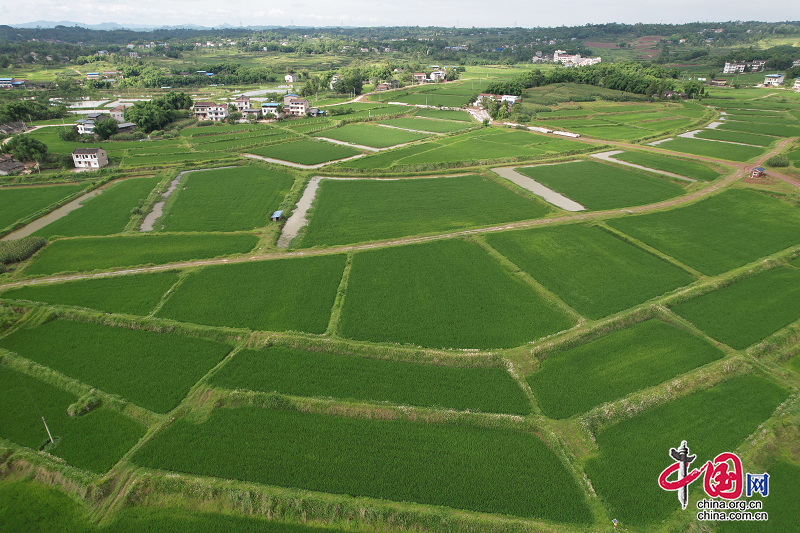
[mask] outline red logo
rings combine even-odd
[[[679,491],[679,500],[685,510],[688,500],[688,486],[705,472],[703,485],[706,493],[709,497],[733,500],[740,498],[744,488],[744,482],[741,459],[735,454],[728,452],[721,453],[700,468],[688,472],[688,466],[697,456],[690,456],[686,441],[683,441],[680,448],[670,450],[670,457],[676,461],[660,474],[658,481],[661,488],[670,491]],[[677,478],[673,480],[668,479],[677,472]]]

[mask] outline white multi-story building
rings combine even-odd
[[[309,102],[305,99],[291,99],[289,102],[289,113],[293,115],[300,116],[304,116],[308,111],[310,107]]]
[[[101,148],[78,148],[73,151],[72,155],[75,167],[78,168],[100,168],[106,166],[108,163],[108,159],[106,151]]]
[[[730,74],[743,73],[746,67],[745,63],[732,63],[726,62],[723,70],[723,74]]]
[[[793,89],[800,92],[800,77],[796,79],[794,85],[793,84]]]
[[[250,101],[249,97],[245,96],[240,96],[235,100],[235,104],[238,111],[242,112],[247,109],[250,109]]]
[[[764,85],[767,86],[778,86],[782,84],[785,78],[784,74],[769,74],[765,76]]]
[[[289,74],[285,75],[285,82],[289,83],[293,83],[297,82],[297,75],[293,74]]]
[[[582,58],[580,54],[571,55],[562,50],[555,50],[553,57],[553,62],[560,62],[566,66],[584,66],[593,65],[601,62],[601,57],[589,58]]]
[[[194,106],[194,112],[196,117],[200,120],[223,121],[228,117],[228,104],[217,104],[213,102],[197,102]]]

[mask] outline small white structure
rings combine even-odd
[[[784,80],[784,74],[769,74],[765,76],[764,85],[767,86],[778,86],[782,84]]]
[[[101,148],[78,148],[73,151],[72,155],[75,167],[78,168],[100,168],[106,166],[108,162],[107,154],[105,150]]]
[[[297,82],[297,75],[293,74],[289,74],[285,75],[285,82],[289,83],[293,83]]]
[[[602,61],[600,57],[590,58],[582,58],[580,54],[571,55],[562,50],[555,50],[553,57],[553,62],[560,62],[566,66],[587,66],[597,64]]]
[[[440,81],[445,79],[447,74],[443,71],[437,70],[430,73],[430,79],[434,81]]]
[[[796,79],[794,85],[793,84],[793,89],[797,91],[800,91],[800,77]]]

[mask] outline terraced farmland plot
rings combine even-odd
[[[322,333],[326,330],[337,290],[342,277],[345,261],[345,255],[329,255],[309,258],[273,260],[239,264],[207,267],[198,273],[191,275],[167,301],[156,315],[188,322],[217,326],[227,326],[257,330],[283,331],[288,330]]]
[[[437,143],[427,142],[425,143],[408,146],[389,151],[363,157],[338,164],[337,167],[363,169],[375,169],[388,168],[395,164],[402,165],[405,158],[431,150],[443,146]]]
[[[269,392],[274,391],[295,396],[326,397],[355,400],[386,401],[397,404],[438,407],[453,409],[526,415],[530,413],[530,403],[520,387],[504,368],[462,368],[313,352],[281,347],[274,347],[261,350],[242,350],[209,380],[212,386],[233,389],[245,389]]]
[[[721,523],[718,532],[723,533],[735,533],[739,532],[752,533],[770,533],[776,531],[797,533],[798,529],[798,524],[794,517],[797,503],[800,499],[800,466],[783,461],[779,461],[768,468],[770,487],[780,487],[780,491],[771,492],[767,498],[762,498],[760,494],[754,493],[753,498],[763,501],[763,508],[769,515],[769,520],[758,522],[753,521],[731,522]]]
[[[580,225],[563,226],[531,230],[500,232],[487,235],[486,239],[489,244],[577,311],[588,318],[597,319],[625,309],[694,281],[691,275],[613,236],[600,228]]]
[[[454,120],[466,122],[474,122],[472,115],[465,111],[431,109],[421,108],[416,111],[415,116],[435,118],[450,120]]]
[[[461,122],[457,122],[440,120],[430,120],[422,118],[398,118],[384,121],[381,124],[414,130],[424,132],[449,133],[460,131],[470,128],[472,125]]]
[[[112,410],[102,407],[82,416],[71,418],[67,413],[68,406],[77,401],[77,397],[31,376],[20,373],[0,364],[0,402],[4,407],[0,412],[0,436],[20,445],[37,450],[49,440],[47,432],[40,419],[43,415],[53,436],[58,441],[55,447],[48,449],[48,453],[62,458],[75,467],[100,473],[106,472],[144,435],[146,428],[137,422]]]
[[[392,102],[400,102],[412,105],[423,105],[443,107],[460,107],[468,103],[471,99],[471,95],[453,94],[447,94],[443,91],[427,91],[425,92],[409,92],[405,94],[396,93],[386,96],[387,100],[390,96]],[[475,91],[476,95],[479,92]]]
[[[800,243],[800,210],[780,201],[753,191],[737,189],[732,189],[688,206],[668,211],[609,220],[609,225],[679,260],[685,264],[707,275],[717,275],[788,247]]]
[[[690,321],[712,337],[723,342],[736,349],[743,349],[759,341],[792,322],[800,318],[800,270],[792,268],[778,268],[757,275],[675,306],[673,311]]]
[[[157,221],[163,225],[165,231],[244,231],[262,227],[268,224],[270,214],[280,207],[294,180],[290,175],[253,166],[209,170],[185,174],[174,202],[166,213]]]
[[[298,141],[283,143],[275,145],[251,149],[247,150],[249,153],[305,165],[313,165],[354,156],[362,152],[353,148],[324,141],[298,140]]]
[[[513,221],[540,218],[550,211],[542,202],[531,200],[515,193],[490,179],[479,176],[462,176],[464,177],[387,180],[355,180],[351,181],[321,180],[306,232],[300,246],[333,245],[383,239],[464,228],[485,226]]]
[[[734,131],[729,131],[712,129],[710,130],[703,130],[694,136],[699,138],[739,143],[760,146],[768,146],[780,138],[763,135],[744,133]]]
[[[614,159],[640,165],[649,168],[670,172],[701,181],[712,181],[721,175],[719,172],[706,165],[696,162],[671,156],[667,156],[649,152],[623,152],[612,156]]]
[[[700,139],[676,138],[658,144],[656,148],[719,159],[744,162],[762,155],[766,151],[762,148],[758,147],[736,145],[708,140]]]
[[[479,247],[460,239],[362,252],[354,255],[340,326],[341,335],[349,338],[382,342],[411,343],[428,347],[483,348],[513,347],[571,327],[573,322],[560,311],[552,307],[526,283],[512,276],[498,263],[486,255]]]
[[[144,316],[149,314],[156,306],[165,293],[179,280],[175,272],[160,273],[80,280],[63,283],[42,285],[32,285],[9,289],[0,294],[1,299],[26,300],[51,304],[90,308],[109,313],[118,313]]]
[[[416,141],[427,137],[430,135],[389,128],[384,128],[376,125],[360,124],[349,124],[342,127],[326,130],[315,135],[320,137],[324,137],[350,143],[378,148],[384,148],[400,144]]]
[[[165,413],[176,406],[192,386],[231,350],[231,346],[197,338],[105,326],[100,324],[55,320],[31,329],[21,329],[0,340],[0,347],[4,348],[110,394],[117,394],[138,405],[156,412]]]
[[[773,124],[762,124],[750,122],[731,121],[727,121],[718,127],[718,129],[744,132],[767,135],[772,135],[782,137],[796,137],[800,136],[800,127],[791,125]]]
[[[787,398],[785,390],[761,377],[750,374],[728,380],[713,387],[653,408],[632,418],[626,419],[600,431],[596,436],[601,453],[586,463],[585,470],[610,514],[633,526],[643,526],[659,522],[681,508],[675,492],[664,491],[657,483],[659,474],[672,462],[668,455],[670,448],[678,447],[683,440],[687,440],[690,451],[698,457],[692,465],[698,468],[721,452],[732,452],[763,422],[770,417],[777,406]],[[620,461],[620,457],[636,458],[629,461]]]
[[[0,230],[12,225],[18,220],[25,218],[71,195],[78,193],[86,187],[86,183],[75,183],[74,184],[28,187],[6,188],[0,188],[0,226]]]
[[[56,235],[63,236],[110,235],[123,231],[131,216],[131,210],[139,206],[139,202],[144,200],[160,181],[162,177],[134,178],[118,182],[96,196],[83,201],[82,206],[63,217],[34,232],[33,235],[49,238]]]
[[[239,158],[238,154],[219,152],[206,151],[198,152],[191,152],[187,151],[182,153],[172,154],[138,155],[125,157],[121,166],[124,168],[135,168],[150,167],[158,165],[171,165],[189,162],[209,161],[216,165],[235,160]]]
[[[617,167],[594,161],[582,161],[571,163],[517,168],[517,171],[579,203],[590,210],[602,210],[651,204],[684,194],[684,189],[681,185],[637,171]]]
[[[161,264],[245,253],[252,250],[259,238],[254,235],[238,234],[236,235],[148,235],[58,240],[50,244],[38,254],[34,262],[26,271],[26,275],[40,275],[71,271],[86,271],[149,264]]]
[[[561,126],[551,123],[547,126],[556,129],[568,129],[568,131],[579,133],[583,136],[592,138],[612,140],[632,140],[652,135],[652,131],[635,126],[621,125],[604,125],[586,126],[570,127],[565,125]]]
[[[205,422],[197,425],[180,418],[136,452],[132,460],[140,466],[324,492],[445,506],[456,508],[573,523],[589,523],[592,519],[582,492],[554,453],[533,433],[445,424],[360,419],[269,409],[244,407],[233,409],[216,409]],[[195,446],[186,446],[187,442],[201,443]]]
[[[546,416],[559,419],[566,418],[589,410],[604,403],[616,400],[638,390],[653,386],[703,365],[722,358],[725,354],[717,348],[684,330],[654,319],[614,332],[606,336],[578,347],[550,356],[542,362],[539,371],[526,377],[539,406]]]

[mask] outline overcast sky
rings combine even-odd
[[[800,0],[670,0],[663,2],[640,0],[619,0],[612,2],[585,0],[550,1],[510,0],[495,3],[484,0],[293,0],[282,1],[220,0],[1,0],[0,5],[0,23],[14,25],[40,20],[69,21],[91,24],[114,22],[121,24],[166,25],[195,24],[209,27],[221,24],[241,25],[368,26],[403,26],[407,25],[459,27],[566,26],[611,22],[628,23],[682,23],[700,21],[756,20],[763,21],[800,20]]]

